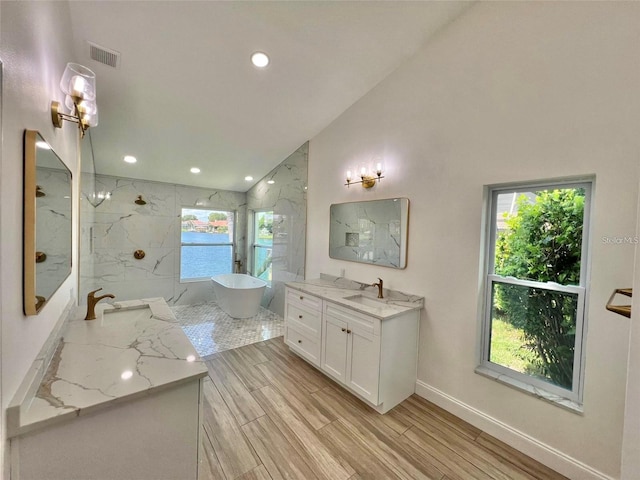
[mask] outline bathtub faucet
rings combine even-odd
[[[98,302],[104,298],[115,298],[114,294],[106,294],[95,298],[95,293],[103,289],[101,288],[98,289],[93,291],[88,294],[87,299],[87,313],[84,320],[91,320],[96,319],[95,307]]]
[[[383,281],[381,278],[377,278],[379,282],[372,284],[372,286],[377,286],[378,288],[378,293],[377,298],[384,298],[383,295]]]

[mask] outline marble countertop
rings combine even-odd
[[[321,274],[320,278],[310,280],[290,282],[286,283],[287,287],[301,291],[349,308],[364,314],[383,320],[395,317],[409,311],[422,309],[424,305],[424,298],[394,290],[383,289],[383,299],[377,299],[378,288],[371,285],[325,274]]]
[[[52,343],[53,352],[47,368],[42,377],[32,379],[32,385],[23,388],[23,397],[7,409],[9,436],[20,435],[60,421],[89,413],[108,406],[152,394],[160,390],[206,376],[207,368],[177,322],[171,310],[162,298],[118,302],[97,306],[97,320],[86,321],[76,314],[66,325],[59,341]]]

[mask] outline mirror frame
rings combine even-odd
[[[407,266],[408,237],[409,227],[409,211],[410,203],[408,198],[404,197],[394,197],[381,199],[349,202],[330,205],[329,248],[329,257],[334,259],[379,266],[388,268],[403,269]],[[332,247],[332,240],[336,233],[334,229],[340,230],[340,222],[334,222],[334,210],[340,207],[353,206],[356,210],[359,208],[372,208],[379,204],[386,202],[400,202],[400,211],[397,219],[400,223],[400,242],[398,246],[398,266],[388,262],[385,263],[382,258],[369,260],[358,259],[352,255],[345,255],[341,252],[353,250],[349,245],[349,241],[345,238],[345,243],[335,244]],[[353,232],[363,234],[361,226],[359,232]]]
[[[36,201],[37,177],[37,147],[36,142],[41,141],[48,143],[37,130],[25,130],[24,134],[23,207],[23,309],[26,316],[37,315],[48,301],[71,274],[73,261],[71,255],[69,259],[69,272],[51,294],[48,298],[36,296],[36,234],[36,212],[37,208]],[[73,174],[51,147],[51,152],[60,162],[69,176],[70,185],[70,195],[72,198],[73,186]],[[70,212],[71,227],[69,231],[69,244],[72,251],[72,229],[73,207]]]

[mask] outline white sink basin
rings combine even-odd
[[[387,304],[383,301],[377,300],[370,297],[364,296],[359,294],[352,296],[346,297],[343,299],[347,300],[364,305],[372,307],[379,308]]]

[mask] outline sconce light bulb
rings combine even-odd
[[[376,167],[376,172],[379,177],[382,173],[382,164],[380,163],[378,163]]]
[[[77,75],[72,77],[71,82],[71,95],[79,98],[83,98],[86,86],[86,80],[81,76]]]
[[[349,182],[350,182],[352,178],[352,174],[351,170],[348,170],[346,173],[346,181]]]
[[[366,176],[366,167],[362,167],[361,170],[361,175],[362,177]]]

